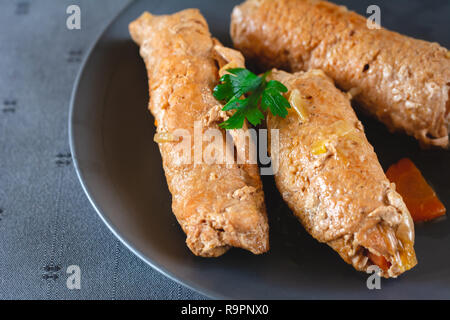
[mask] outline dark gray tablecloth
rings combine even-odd
[[[0,299],[200,299],[204,297],[172,281],[151,268],[134,255],[120,243],[100,220],[82,190],[74,170],[69,149],[67,128],[70,95],[81,61],[88,49],[111,19],[127,4],[128,0],[0,0]],[[81,30],[68,30],[66,26],[66,9],[71,3],[81,7]],[[68,278],[67,269],[70,265],[78,265],[81,271],[81,290],[68,290],[66,283]]]

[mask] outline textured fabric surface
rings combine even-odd
[[[120,243],[98,217],[81,188],[72,164],[68,141],[68,117],[70,96],[80,64],[88,49],[111,19],[127,4],[128,0],[57,0],[0,0],[0,226],[0,299],[203,299],[206,298],[170,280],[143,262]],[[70,30],[66,29],[67,7],[73,3],[81,7],[81,30]],[[69,276],[66,271],[70,265],[79,265],[81,272],[81,290],[68,290],[66,283]]]

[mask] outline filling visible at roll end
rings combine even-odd
[[[387,195],[389,204],[379,208],[368,214],[362,225],[356,233],[344,237],[331,242],[330,246],[336,250],[346,262],[353,265],[357,270],[369,272],[373,272],[369,267],[375,265],[380,269],[381,276],[388,278],[394,278],[408,270],[413,268],[417,263],[414,247],[414,226],[410,214],[398,193],[389,188]]]
[[[395,277],[412,268],[417,264],[417,261],[413,247],[413,242],[409,239],[402,238],[399,232],[395,232],[394,228],[383,223],[379,223],[371,229],[368,234],[369,238],[365,241],[365,245],[361,247],[359,254],[364,258],[367,257],[367,259],[360,259],[361,262],[365,260],[365,264],[361,266],[361,270],[368,271],[368,269],[371,265],[375,265],[380,268],[381,275],[387,278]]]
[[[241,206],[238,204],[231,206],[221,217],[214,214],[207,214],[195,218],[202,220],[197,222],[193,221],[183,226],[187,237],[186,244],[195,255],[205,257],[217,257],[223,254],[232,247],[235,247],[247,250],[255,254],[261,254],[267,252],[269,248],[268,226],[266,218],[260,215],[259,211],[253,210],[248,202],[247,205]],[[265,205],[263,203],[259,203],[260,207]]]

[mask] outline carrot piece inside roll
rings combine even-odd
[[[370,261],[372,262],[384,271],[386,271],[390,268],[391,264],[389,261],[388,261],[382,256],[374,254],[368,251],[367,250],[367,255]]]

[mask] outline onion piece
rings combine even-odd
[[[306,104],[300,93],[297,89],[294,89],[291,93],[289,97],[289,102],[290,104],[297,113],[300,118],[301,121],[304,122],[308,120],[309,115],[308,113]]]
[[[229,73],[227,70],[237,68],[243,67],[242,66],[240,63],[233,60],[231,61],[220,68],[219,72],[219,76],[221,77],[226,74]]]
[[[361,88],[357,87],[352,87],[347,93],[347,95],[349,99],[350,100],[351,100],[356,96],[362,92]]]
[[[154,141],[158,143],[177,142],[180,140],[178,136],[176,136],[169,132],[159,132],[154,135]]]

